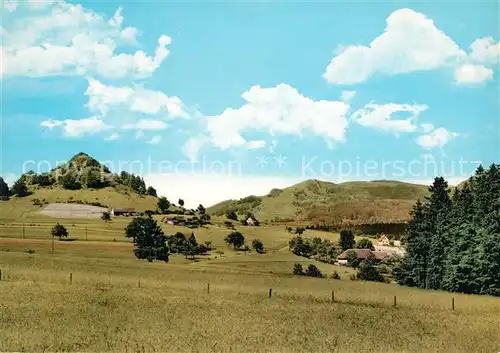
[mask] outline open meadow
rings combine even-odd
[[[497,352],[500,348],[500,299],[491,297],[463,295],[413,289],[398,286],[349,280],[352,269],[317,262],[293,255],[288,251],[287,244],[291,236],[283,227],[238,227],[249,243],[255,236],[263,241],[267,254],[247,253],[232,250],[222,241],[228,230],[218,224],[192,230],[184,227],[162,225],[166,234],[194,232],[199,242],[210,241],[215,249],[207,256],[200,256],[194,261],[173,254],[168,262],[138,260],[133,254],[133,246],[124,235],[123,229],[130,219],[120,216],[108,224],[101,220],[59,220],[68,227],[70,241],[55,240],[53,254],[50,228],[58,220],[32,215],[26,219],[0,226],[0,267],[2,271],[0,286],[0,351],[239,352]],[[300,277],[291,275],[293,264],[315,263],[325,275],[339,271],[341,280]],[[338,234],[307,230],[304,237],[317,236],[336,241]]]

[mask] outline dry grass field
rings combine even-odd
[[[495,353],[500,350],[500,299],[491,297],[473,296],[410,289],[391,284],[367,283],[349,280],[351,269],[315,262],[324,274],[339,271],[342,280],[305,278],[291,276],[292,264],[313,262],[289,253],[286,246],[290,236],[282,227],[241,228],[249,243],[255,237],[261,238],[268,251],[263,255],[233,251],[222,242],[228,231],[216,225],[193,230],[199,242],[211,240],[216,249],[211,255],[192,261],[178,255],[171,256],[170,263],[155,262],[151,263],[134,258],[133,247],[122,234],[128,219],[118,218],[108,224],[100,220],[90,220],[85,224],[80,220],[60,220],[68,226],[72,241],[54,241],[54,255],[49,233],[54,220],[42,218],[21,238],[22,224],[18,222],[0,227],[0,267],[3,271],[0,286],[0,351],[210,352],[446,352],[455,353],[488,352]],[[321,236],[334,240],[338,235],[330,233],[306,231],[305,236]],[[164,225],[167,235],[179,230],[190,234],[190,229]],[[397,296],[397,306],[393,306],[393,296]],[[451,307],[453,297],[455,301],[455,311]],[[88,241],[83,236],[87,227]],[[336,299],[332,303],[332,289]]]

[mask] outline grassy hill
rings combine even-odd
[[[412,206],[416,200],[427,195],[427,186],[394,181],[349,182],[337,184],[315,180],[308,180],[284,189],[273,189],[265,196],[251,196],[238,200],[227,200],[208,208],[208,212],[214,215],[222,215],[231,210],[243,215],[250,211],[259,219],[263,221],[290,221],[308,223],[325,223],[330,224],[344,221],[365,222],[390,222],[407,220]]]
[[[67,164],[59,166],[46,173],[37,174],[31,171],[22,175],[19,180],[25,185],[25,190],[20,194],[19,190],[14,187],[9,200],[0,201],[0,221],[7,222],[22,219],[29,219],[44,218],[38,213],[46,205],[52,203],[81,203],[110,208],[134,208],[139,211],[152,210],[156,209],[157,201],[156,192],[153,188],[148,188],[141,177],[124,172],[117,174],[112,173],[106,166],[102,165],[95,159],[84,153],[77,153]]]
[[[47,203],[63,203],[80,201],[88,204],[93,203],[112,208],[134,208],[139,211],[150,210],[156,210],[157,198],[152,196],[138,194],[127,188],[108,187],[100,189],[90,189],[68,190],[55,186],[51,187],[46,187],[34,188],[29,196],[23,197],[13,197],[8,201],[0,201],[0,221],[5,222],[23,219],[33,219],[42,217],[39,213]],[[42,201],[43,205],[34,205],[36,199]]]

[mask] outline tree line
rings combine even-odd
[[[474,174],[461,188],[456,187],[451,197],[447,181],[441,177],[436,178],[429,188],[430,195],[422,201],[417,201],[412,210],[412,219],[409,223],[406,232],[407,252],[405,257],[394,270],[394,276],[399,284],[428,289],[438,289],[455,292],[500,296],[500,174],[499,165],[492,164],[486,171],[481,165]]]

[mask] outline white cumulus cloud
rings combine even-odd
[[[500,42],[495,42],[492,37],[487,37],[481,38],[475,40],[470,47],[471,51],[468,56],[474,61],[479,63],[496,64],[500,63]]]
[[[27,15],[4,22],[9,24],[3,37],[2,61],[4,75],[30,76],[69,75],[98,75],[109,78],[137,77],[141,78],[150,76],[161,64],[169,54],[168,46],[171,42],[170,36],[162,35],[158,40],[158,44],[153,54],[149,55],[141,50],[131,53],[120,53],[117,49],[128,42],[134,43],[139,32],[136,28],[128,26],[122,29],[123,17],[119,8],[113,17],[107,20],[102,16],[77,4],[73,4],[62,1],[49,1],[42,6],[31,2],[26,7]]]
[[[106,124],[98,117],[94,116],[89,118],[75,120],[71,119],[61,120],[53,120],[51,119],[41,122],[41,126],[48,127],[52,129],[56,127],[61,127],[65,136],[70,137],[78,137],[87,134],[94,134],[113,128],[113,127]]]
[[[386,20],[387,24],[384,33],[374,39],[368,46],[354,45],[341,48],[338,53],[329,63],[323,76],[329,83],[342,84],[352,84],[364,81],[376,73],[380,73],[388,75],[435,69],[447,65],[453,65],[467,54],[449,37],[435,25],[433,21],[421,13],[408,9],[400,9],[393,12]]]
[[[442,147],[449,142],[460,135],[449,131],[444,128],[438,128],[430,133],[423,135],[419,136],[416,141],[418,145],[422,146],[422,147],[430,149],[438,147]]]
[[[144,89],[141,85],[136,85],[132,87],[126,86],[118,86],[106,85],[95,79],[89,78],[88,81],[89,86],[85,94],[90,98],[86,106],[92,111],[96,111],[106,115],[110,109],[124,109],[128,111],[152,115],[157,114],[163,114],[167,116],[184,118],[189,117],[180,98],[168,96],[162,92]]]
[[[465,64],[458,67],[455,71],[455,80],[457,84],[480,84],[493,78],[493,70],[482,65],[469,64]]]
[[[341,94],[341,100],[346,102],[351,100],[356,94],[356,91],[350,90],[343,90]]]
[[[397,104],[393,103],[383,104],[377,104],[369,103],[363,108],[356,111],[351,115],[351,119],[355,122],[363,126],[372,128],[377,130],[386,131],[394,133],[407,133],[417,131],[417,126],[416,122],[420,114],[429,108],[425,105]],[[394,118],[394,115],[404,113],[410,117],[399,119]]]
[[[277,135],[292,135],[301,136],[307,132],[321,137],[329,143],[343,142],[348,123],[345,117],[350,105],[340,101],[315,101],[302,95],[294,88],[286,84],[280,84],[275,87],[269,88],[254,86],[242,94],[245,104],[238,108],[227,108],[219,115],[206,117],[206,129],[212,145],[223,150],[234,147],[245,148],[264,147],[263,141],[249,141],[242,135],[249,131],[264,132],[272,136]]]

